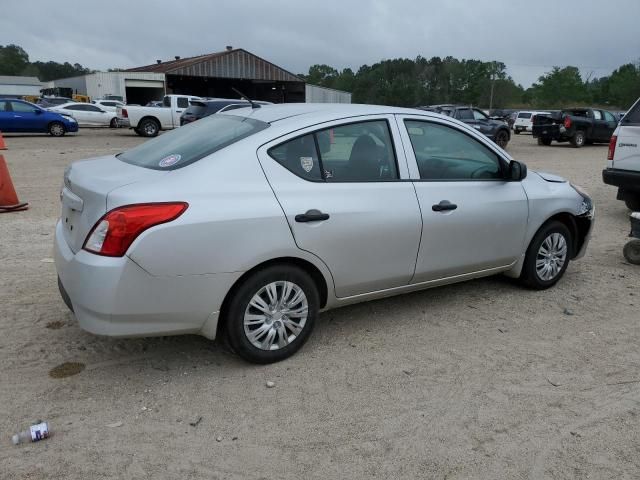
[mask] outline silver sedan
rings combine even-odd
[[[593,223],[594,208],[588,195],[558,176],[532,172],[474,129],[449,117],[425,111],[378,106],[291,104],[240,109],[209,117],[166,134],[120,154],[76,162],[65,171],[61,217],[56,227],[55,256],[61,294],[83,328],[98,335],[141,336],[197,333],[211,339],[224,334],[237,353],[251,362],[266,363],[281,360],[295,353],[309,337],[320,310],[500,273],[516,278],[530,288],[545,289],[558,282],[570,261],[584,255]]]

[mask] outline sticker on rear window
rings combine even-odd
[[[162,167],[169,167],[177,163],[181,160],[181,155],[179,154],[173,154],[164,158],[159,162],[159,166]]]
[[[300,159],[301,165],[305,172],[309,173],[313,168],[313,163],[314,165],[313,158],[311,157],[300,157]]]

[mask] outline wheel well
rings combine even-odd
[[[150,120],[154,122],[159,126],[160,126],[160,123],[156,117],[150,116],[145,116],[139,120],[138,125],[140,125],[143,121],[148,120]]]
[[[293,257],[282,257],[264,262],[254,267],[243,274],[233,285],[227,293],[220,309],[220,320],[217,326],[217,333],[216,338],[219,338],[225,325],[226,321],[225,315],[230,300],[243,282],[249,277],[258,271],[276,265],[293,265],[297,266],[309,274],[316,285],[320,296],[320,308],[324,308],[327,302],[328,292],[328,287],[322,274],[316,266],[305,260]]]
[[[583,225],[579,225],[577,220],[586,220],[577,218],[573,215],[565,212],[563,213],[559,213],[549,218],[546,223],[553,221],[558,221],[566,226],[570,231],[572,238],[572,251],[571,258],[574,258],[579,252],[588,231],[588,224],[585,229]]]

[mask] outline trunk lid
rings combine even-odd
[[[65,172],[63,188],[61,194],[61,220],[63,227],[64,237],[71,250],[75,253],[81,249],[88,234],[97,222],[107,211],[107,200],[109,193],[121,187],[142,181],[151,180],[165,176],[167,172],[147,169],[124,163],[112,155],[73,163]]]

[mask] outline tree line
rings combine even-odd
[[[349,68],[339,70],[327,65],[312,65],[307,74],[300,75],[309,83],[350,92],[354,103],[370,103],[409,107],[445,103],[468,104],[486,108],[521,108],[531,107],[551,109],[592,104],[613,109],[627,109],[640,95],[640,64],[625,64],[607,76],[593,79],[583,79],[578,68],[573,66],[557,67],[539,77],[538,81],[526,89],[517,83],[506,73],[506,65],[502,62],[433,57],[429,59],[419,56],[415,59],[393,59],[362,66],[355,72]]]
[[[640,63],[622,65],[608,76],[583,79],[578,68],[573,66],[555,67],[527,89],[516,83],[507,73],[505,64],[497,61],[485,62],[480,60],[433,57],[429,59],[419,56],[414,60],[402,58],[386,60],[370,65],[363,65],[355,72],[350,68],[339,70],[328,65],[312,65],[307,74],[299,75],[309,83],[350,92],[354,103],[368,103],[411,107],[444,103],[470,104],[484,108],[521,108],[532,107],[549,109],[592,104],[613,109],[627,109],[640,95]],[[21,75],[38,77],[42,82],[87,74],[93,71],[78,63],[43,61],[31,62],[26,51],[18,45],[11,44],[4,46],[0,45],[0,75]]]

